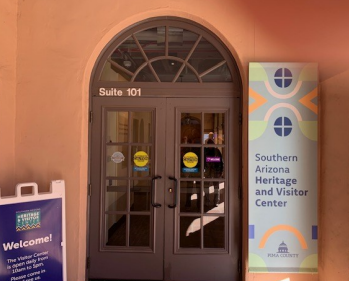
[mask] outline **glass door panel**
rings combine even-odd
[[[164,213],[158,210],[157,206],[164,205],[163,180],[158,174],[165,175],[165,165],[156,166],[156,163],[164,163],[164,159],[158,159],[165,154],[165,134],[159,133],[165,131],[164,99],[145,99],[139,100],[139,106],[135,106],[135,99],[121,97],[117,99],[106,97],[95,97],[93,104],[94,119],[92,124],[91,175],[92,191],[90,201],[91,224],[90,229],[90,245],[91,265],[89,271],[89,278],[108,279],[132,279],[161,280],[163,276],[163,239],[155,239],[155,237],[163,237],[163,229]],[[136,264],[137,270],[132,270]],[[160,203],[155,205],[155,201]]]
[[[104,230],[105,244],[109,249],[109,246],[124,246],[128,248],[140,246],[145,247],[151,247],[152,223],[150,204],[151,178],[152,171],[151,167],[152,151],[152,143],[154,127],[153,120],[154,111],[139,111],[131,110],[127,111],[115,109],[106,109],[106,127],[105,146],[106,154],[105,175],[107,183],[112,185],[107,185],[104,196],[105,200],[105,225]],[[113,186],[113,181],[119,183]],[[119,241],[116,243],[111,243],[111,241]]]
[[[193,280],[235,280],[231,268],[237,262],[232,262],[233,256],[238,254],[232,250],[232,237],[238,230],[232,229],[233,219],[230,211],[237,187],[237,179],[228,176],[229,165],[235,161],[237,154],[233,156],[232,141],[230,130],[237,130],[238,115],[232,99],[192,98],[174,98],[167,100],[167,128],[174,127],[174,132],[167,133],[166,145],[174,149],[175,160],[170,149],[166,150],[166,168],[169,174],[173,173],[178,182],[178,204],[176,208],[167,208],[165,212],[165,266],[171,266],[171,272],[165,271],[165,280],[187,280],[188,276]],[[170,191],[167,197],[170,201],[172,196]],[[219,267],[218,271],[211,270]]]
[[[180,136],[179,140],[180,154],[180,190],[179,227],[180,231],[179,238],[179,245],[178,252],[182,248],[193,248],[204,249],[206,245],[210,245],[210,249],[216,244],[205,242],[206,239],[210,240],[212,231],[202,231],[205,227],[210,230],[210,224],[217,219],[224,219],[227,215],[224,205],[224,200],[226,196],[225,181],[223,177],[224,173],[224,161],[226,154],[224,136],[226,115],[228,111],[214,112],[207,108],[197,112],[198,108],[196,105],[195,112],[187,111],[178,113],[180,126]],[[222,237],[215,237],[222,242],[217,244],[219,248],[227,248],[224,237],[227,237],[223,223],[223,231],[215,232],[216,236],[219,234]],[[188,213],[199,213],[200,217],[188,217]],[[222,217],[211,216],[211,214],[218,214]]]
[[[109,212],[118,211],[126,211],[127,207],[127,181],[123,180],[107,180],[106,183],[105,209],[105,211]]]
[[[128,140],[128,132],[129,114],[128,112],[120,111],[108,111],[107,116],[107,133],[106,138],[107,142],[112,143],[120,142],[118,143],[120,143],[129,141]]]
[[[201,188],[201,181],[181,180],[180,183],[180,200],[179,198],[180,203],[179,207],[181,213],[188,212],[200,213],[201,211],[201,199],[202,195]]]

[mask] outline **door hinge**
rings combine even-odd
[[[86,269],[89,269],[90,267],[90,257],[87,257],[86,260]]]
[[[242,112],[240,112],[239,115],[239,124],[242,125],[243,117]]]
[[[238,273],[240,273],[241,275],[242,271],[242,262],[240,258],[238,261]]]
[[[88,196],[91,196],[92,192],[92,186],[90,183],[88,186]]]
[[[94,112],[90,111],[89,118],[89,122],[92,123],[93,121],[93,113]]]

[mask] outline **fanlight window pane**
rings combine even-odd
[[[151,71],[148,66],[146,66],[138,73],[134,81],[137,82],[157,82],[156,78],[155,77]]]
[[[185,66],[182,71],[178,78],[177,78],[176,82],[199,82],[197,75],[192,71],[189,67]]]
[[[152,63],[154,69],[158,75],[160,79],[161,82],[172,82],[174,78],[178,72],[182,64],[182,63],[177,61],[171,60],[160,60]]]
[[[203,73],[212,67],[216,65],[224,60],[222,56],[218,50],[208,41],[204,38],[202,38],[199,43],[189,61],[190,63],[196,70],[199,74]]]
[[[133,73],[138,69],[140,65],[142,65],[145,61],[141,53],[141,52],[132,36],[131,36],[115,49],[111,56],[111,60],[117,63],[121,66]]]
[[[169,40],[169,54],[170,56],[174,56],[182,59],[185,60],[193,47],[199,36],[197,34],[190,31],[179,28],[173,27],[169,27],[168,42]]]
[[[132,77],[130,75],[119,69],[113,65],[108,61],[107,61],[102,71],[100,80],[103,81],[110,81],[125,82],[130,81]]]
[[[157,27],[141,31],[135,34],[135,36],[139,42],[147,57],[149,59],[165,55],[165,36],[164,38],[165,34],[163,31],[166,29],[163,27]],[[141,54],[138,55],[142,56]]]
[[[217,68],[203,76],[202,77],[202,81],[205,82],[231,82],[232,80],[232,78],[229,70],[225,62],[223,65]]]

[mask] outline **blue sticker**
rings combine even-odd
[[[182,172],[187,173],[197,173],[198,172],[198,168],[182,168]]]
[[[149,171],[149,168],[147,167],[139,167],[135,166],[134,168],[133,166],[133,171],[140,172],[145,172]]]

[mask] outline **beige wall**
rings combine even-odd
[[[0,8],[0,24],[1,38],[8,38],[0,43],[0,156],[0,185],[6,194],[14,194],[13,183],[32,181],[38,182],[40,191],[47,190],[50,180],[63,178],[66,182],[67,209],[68,281],[84,281],[84,265],[85,261],[88,141],[88,94],[89,80],[93,65],[102,49],[113,36],[131,24],[150,17],[170,15],[191,19],[207,27],[220,36],[239,62],[245,90],[244,103],[247,110],[247,67],[249,61],[303,61],[318,62],[321,82],[322,110],[321,132],[320,225],[320,275],[272,274],[246,274],[246,281],[279,281],[289,277],[290,281],[335,280],[345,280],[349,274],[348,265],[349,243],[347,238],[349,230],[346,222],[348,215],[348,160],[349,135],[346,130],[348,122],[348,86],[349,38],[345,36],[348,23],[347,8],[343,2],[334,4],[330,1],[314,0],[305,1],[295,0],[284,2],[273,0],[258,1],[254,0],[165,0],[141,1],[91,0],[87,1],[69,0],[54,1],[40,0],[20,1],[2,0]],[[245,170],[244,233],[245,259],[247,250],[246,228],[247,222],[247,187]],[[244,151],[246,157],[246,129]]]
[[[0,2],[0,36],[1,40],[0,47],[0,187],[2,196],[11,194],[10,189],[15,185],[15,147],[14,143],[15,137],[15,119],[16,77],[16,62],[17,40],[17,5],[10,0],[4,0]]]

